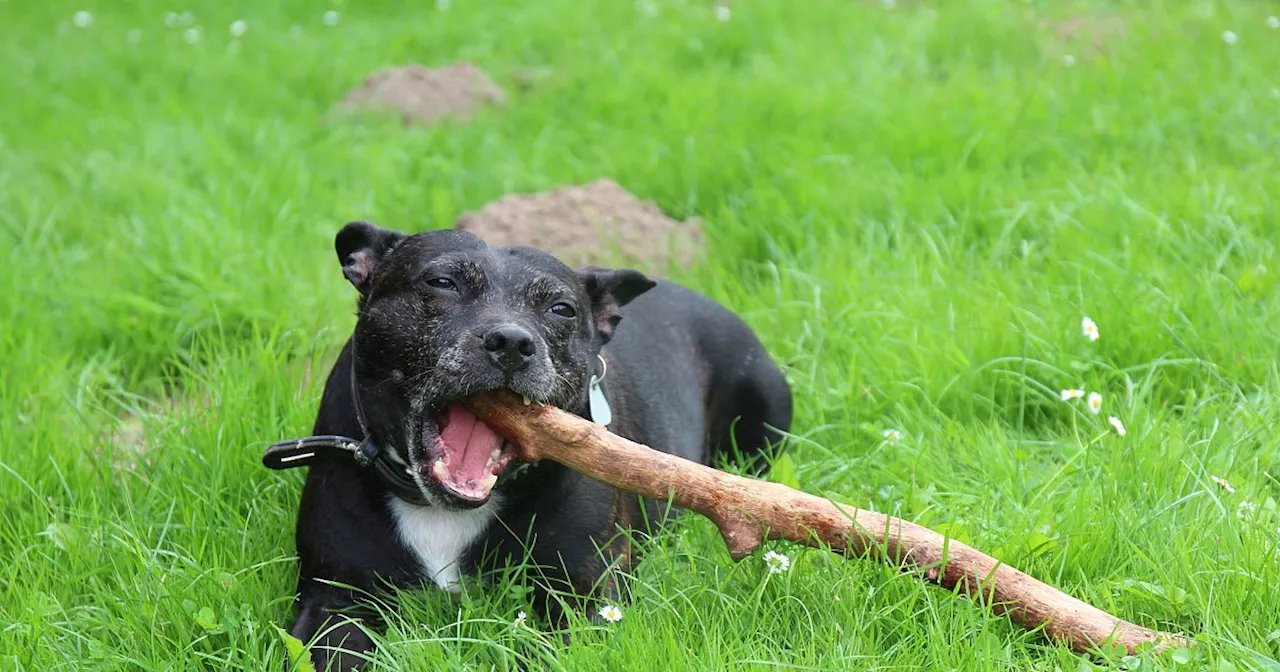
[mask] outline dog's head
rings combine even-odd
[[[407,463],[426,496],[439,505],[461,508],[477,507],[490,499],[500,477],[511,468],[517,449],[470,414],[459,402],[478,393],[505,388],[532,400],[573,411],[584,408],[592,364],[622,318],[621,307],[656,284],[638,271],[588,268],[576,272],[549,254],[527,247],[490,247],[471,233],[457,230],[426,231],[412,236],[355,221],[338,232],[334,245],[345,276],[360,293],[358,319],[354,332],[353,379],[370,437],[386,450],[393,450]]]

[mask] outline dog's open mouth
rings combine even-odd
[[[477,506],[488,501],[501,474],[515,458],[518,452],[517,447],[495,432],[460,405],[454,404],[445,408],[436,421],[434,428],[425,428],[423,438],[428,455],[428,463],[420,466],[423,478],[431,481],[444,493],[463,506]]]

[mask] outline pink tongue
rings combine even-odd
[[[493,451],[502,447],[504,440],[462,407],[456,405],[448,407],[440,437],[445,449],[447,467],[454,480],[459,482],[480,481],[489,475],[486,465]]]

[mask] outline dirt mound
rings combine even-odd
[[[466,61],[433,68],[413,64],[381,70],[368,77],[361,86],[347,93],[339,105],[341,111],[350,112],[364,110],[389,110],[398,112],[406,123],[432,123],[448,116],[467,118],[486,105],[503,105],[507,99],[503,90],[477,66]]]
[[[553,254],[572,267],[591,265],[625,265],[661,275],[671,262],[689,266],[701,257],[703,236],[697,220],[681,222],[666,217],[654,203],[640,200],[610,179],[602,179],[583,185],[566,186],[549,192],[506,195],[476,211],[460,215],[456,227],[474,233],[492,245],[530,245]]]
[[[1071,54],[1075,57],[1092,60],[1106,53],[1114,44],[1123,39],[1128,31],[1128,26],[1123,18],[1116,16],[1089,14],[1078,14],[1055,23],[1041,23],[1052,32],[1051,42],[1057,43],[1053,50]]]

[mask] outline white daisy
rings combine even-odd
[[[1219,486],[1230,494],[1236,494],[1236,489],[1225,479],[1215,475],[1210,476],[1211,481]]]
[[[524,611],[519,611],[516,616],[513,623],[513,628],[518,629],[524,625],[527,619],[527,613]]]
[[[609,622],[615,623],[621,621],[623,617],[622,611],[616,605],[605,605],[600,609],[598,613],[601,618]]]
[[[78,27],[83,28],[89,27],[93,22],[93,13],[82,10],[74,13],[72,20],[73,24]]]
[[[1086,402],[1089,411],[1095,415],[1099,414],[1102,408],[1103,398],[1098,392],[1093,392],[1088,394]]]
[[[1273,29],[1280,29],[1280,17],[1273,16],[1269,16],[1266,20],[1266,24],[1268,28]]]
[[[340,13],[334,10],[329,10],[324,13],[321,20],[327,25],[334,26],[340,21]]]
[[[789,569],[791,562],[789,556],[772,551],[767,551],[763,557],[770,574],[781,574]]]
[[[201,30],[197,27],[193,27],[184,31],[184,40],[190,44],[194,44],[200,41],[201,37]]]
[[[1239,503],[1237,509],[1237,517],[1242,520],[1248,520],[1253,518],[1258,508],[1255,503],[1246,500]]]
[[[883,433],[883,439],[891,443],[896,443],[901,441],[902,437],[902,433],[896,429],[886,429]]]
[[[1086,316],[1081,320],[1081,329],[1084,336],[1091,342],[1096,342],[1100,337],[1100,333],[1097,324],[1090,318]]]
[[[1069,67],[1074,66],[1076,62],[1076,58],[1071,54],[1064,54],[1062,57],[1062,62],[1064,66]]]
[[[1069,388],[1061,390],[1060,395],[1062,401],[1073,401],[1084,397],[1086,393],[1083,389]]]
[[[1108,421],[1117,434],[1122,437],[1127,436],[1127,429],[1121,420],[1115,416],[1108,417]]]
[[[1233,45],[1238,42],[1238,38],[1237,34],[1229,30],[1227,30],[1222,32],[1222,38],[1225,43],[1229,45]]]
[[[715,9],[715,18],[722,22],[726,22],[731,19],[732,13],[730,7],[723,5],[718,5]]]
[[[247,31],[248,26],[246,22],[242,20],[238,20],[230,23],[229,30],[230,34],[234,37],[242,37]]]

